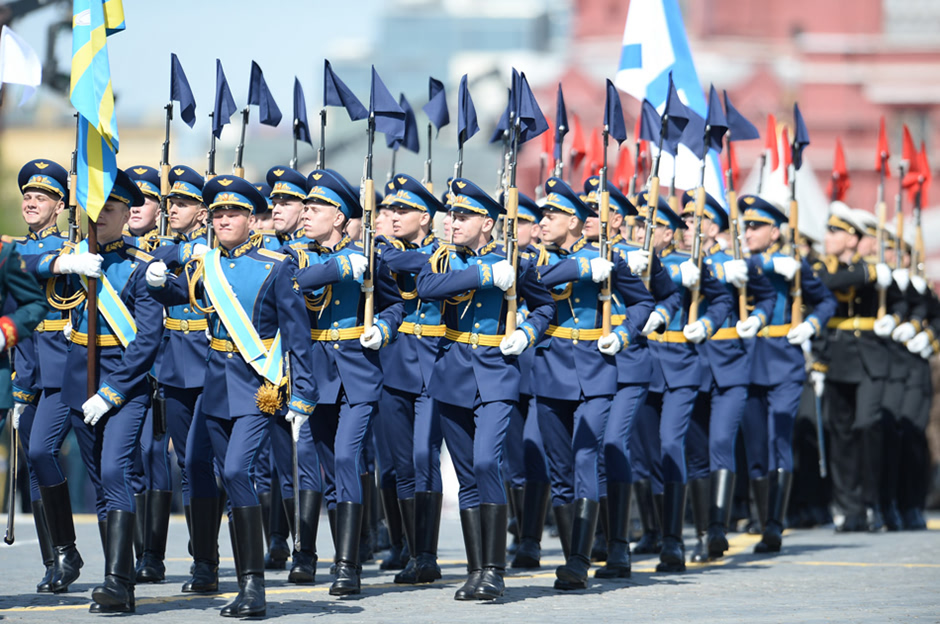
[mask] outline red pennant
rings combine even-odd
[[[918,168],[921,179],[920,190],[921,188],[921,206],[925,208],[929,206],[928,197],[928,191],[932,181],[932,174],[929,165],[925,143],[922,140],[921,149],[918,158]]]
[[[571,160],[570,166],[573,171],[579,167],[586,153],[584,135],[580,120],[577,114],[572,113],[572,141],[568,152],[570,156]]]
[[[582,174],[582,182],[587,180],[590,177],[598,174],[600,169],[603,165],[603,147],[600,134],[595,127],[591,133],[587,153],[585,157],[585,161],[584,170]]]
[[[734,189],[738,189],[740,181],[740,170],[738,164],[735,150],[733,146],[733,142],[729,141],[727,145],[728,159],[728,165],[731,171],[732,184]]]
[[[906,161],[907,165],[907,169],[902,182],[902,186],[908,190],[911,197],[915,195],[920,182],[918,168],[919,170],[919,155],[913,141],[912,137],[906,123],[903,127],[902,140],[902,161]]]
[[[835,154],[832,175],[827,190],[829,196],[831,201],[844,201],[846,196],[847,191],[850,185],[849,174],[845,161],[845,156],[841,140],[837,137],[836,142]]]
[[[546,118],[546,122],[549,129],[542,133],[541,137],[540,153],[540,157],[545,159],[547,166],[547,172],[546,177],[551,176],[555,165],[554,156],[554,145],[555,133],[553,127],[552,122]]]
[[[780,139],[784,147],[784,161],[783,163],[784,167],[783,171],[784,179],[784,184],[789,184],[789,170],[792,160],[792,154],[789,148],[789,132],[787,127],[783,126]]]
[[[885,119],[882,115],[880,122],[878,144],[878,150],[876,156],[876,172],[882,172],[882,162],[887,163],[890,154],[885,124]],[[886,166],[884,168],[884,173],[885,177],[890,177],[890,168]]]
[[[617,165],[613,177],[613,183],[622,192],[626,192],[633,174],[633,168],[632,155],[628,146],[625,144],[620,147]]]
[[[767,130],[765,142],[765,149],[770,150],[771,164],[771,171],[775,171],[779,166],[779,155],[777,143],[777,138],[776,121],[774,115],[770,114],[769,113],[767,121]]]

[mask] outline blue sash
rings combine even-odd
[[[101,277],[97,278],[97,295],[98,309],[107,322],[111,330],[118,338],[124,348],[135,339],[137,331],[135,322],[131,314],[107,279],[103,272]],[[77,247],[77,253],[86,253],[88,249],[87,241],[81,241]],[[80,276],[83,287],[88,291],[88,277]]]

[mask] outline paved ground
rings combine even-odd
[[[363,594],[338,600],[328,595],[328,567],[321,562],[317,585],[300,587],[286,584],[286,572],[269,573],[267,580],[268,618],[284,621],[410,622],[475,622],[492,618],[507,622],[594,621],[708,622],[733,620],[743,622],[940,622],[940,515],[932,514],[929,532],[913,533],[835,535],[830,528],[787,532],[782,554],[773,558],[749,554],[756,537],[734,534],[730,555],[719,563],[690,567],[685,574],[656,574],[652,557],[635,558],[633,578],[628,581],[591,581],[588,591],[563,594],[552,589],[554,567],[562,562],[557,540],[546,537],[543,569],[534,574],[510,574],[504,599],[493,603],[460,603],[451,599],[465,572],[458,518],[446,512],[442,528],[441,561],[445,579],[421,588],[394,586],[391,574],[379,571],[376,564],[365,566]],[[101,580],[103,563],[96,525],[92,517],[80,517],[77,524],[78,544],[85,560],[84,573],[68,595],[36,595],[34,588],[42,573],[30,516],[18,517],[14,546],[0,546],[0,617],[9,622],[90,621],[97,616],[86,613],[92,587]],[[167,583],[137,587],[138,613],[151,621],[182,623],[219,621],[217,611],[237,592],[228,540],[223,528],[222,594],[210,596],[180,595],[179,591],[190,564],[185,557],[186,533],[183,517],[175,517],[171,524]],[[321,531],[318,549],[328,557],[333,549]]]

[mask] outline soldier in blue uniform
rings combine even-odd
[[[251,184],[238,177],[222,175],[207,182],[202,192],[220,247],[188,263],[179,278],[167,280],[166,265],[154,262],[147,274],[147,282],[153,295],[164,305],[190,305],[209,314],[210,345],[201,410],[205,414],[211,444],[222,465],[222,478],[230,501],[236,563],[240,592],[234,601],[222,609],[221,615],[231,617],[262,616],[266,611],[264,588],[264,552],[261,510],[249,472],[263,440],[269,435],[268,418],[282,415],[286,398],[287,421],[299,422],[312,413],[318,396],[310,363],[310,346],[303,300],[294,286],[294,266],[285,255],[265,250],[259,236],[250,236],[249,212],[265,210],[265,200]]]
[[[136,505],[127,486],[134,467],[143,425],[151,397],[147,376],[154,362],[161,332],[151,330],[163,323],[161,306],[148,295],[142,275],[153,258],[131,244],[122,234],[132,207],[143,204],[143,196],[137,186],[123,171],[119,170],[113,188],[96,221],[99,241],[97,254],[102,260],[98,282],[98,313],[96,342],[99,348],[97,394],[87,397],[88,324],[87,297],[80,298],[71,313],[70,347],[64,372],[62,399],[71,409],[73,426],[84,463],[97,480],[99,521],[105,520],[105,582],[93,590],[91,612],[133,612],[135,608],[134,593],[133,540]],[[44,277],[71,272],[87,250],[87,241],[68,247],[60,254],[50,254],[40,263],[39,271]],[[86,287],[87,281],[72,277],[74,290],[78,292]]]
[[[659,197],[652,244],[681,293],[682,306],[673,316],[663,309],[656,309],[642,331],[650,338],[654,369],[646,401],[636,416],[635,434],[630,442],[632,469],[639,478],[638,496],[642,516],[647,515],[647,527],[654,532],[652,494],[663,490],[662,517],[662,542],[657,572],[676,572],[685,570],[684,544],[682,540],[686,489],[685,437],[689,425],[696,395],[704,374],[702,362],[694,346],[714,335],[727,318],[733,302],[727,291],[706,267],[701,272],[687,254],[675,251],[673,243],[676,231],[685,227],[681,218]],[[635,219],[634,237],[641,246],[645,238],[645,223],[648,213],[646,192],[638,196],[638,215]],[[689,322],[692,290],[700,283],[700,293],[708,303],[697,320]],[[646,552],[654,552],[658,535],[648,534],[650,544],[644,544]],[[652,478],[652,488],[645,487]]]
[[[46,573],[36,589],[41,593],[52,591],[56,573],[56,556],[45,509],[40,492],[40,486],[55,485],[65,480],[57,456],[69,428],[68,410],[59,399],[61,376],[65,361],[66,343],[61,331],[67,322],[62,311],[52,307],[46,317],[35,327],[33,337],[21,336],[15,347],[15,363],[16,377],[13,384],[13,401],[12,424],[19,432],[21,446],[28,454],[31,508]],[[44,158],[26,163],[20,171],[18,181],[23,197],[21,207],[24,220],[29,228],[27,236],[16,239],[15,249],[24,258],[61,248],[67,239],[58,229],[56,221],[68,200],[68,172],[58,164]],[[51,290],[48,296],[50,308],[64,293],[64,278],[43,281],[43,285]],[[36,449],[34,458],[31,450],[33,443]],[[41,481],[36,469],[42,472]]]
[[[749,251],[755,256],[777,293],[772,315],[765,327],[760,330],[754,348],[749,396],[743,421],[743,430],[751,479],[767,478],[766,503],[758,498],[757,509],[766,508],[767,512],[761,541],[755,546],[755,553],[777,552],[781,549],[783,527],[792,479],[792,437],[794,424],[806,375],[801,345],[822,331],[835,310],[835,299],[804,259],[800,263],[781,251],[780,227],[788,218],[772,204],[755,195],[745,195],[738,200],[746,228],[746,240]],[[792,325],[792,310],[791,281],[798,269],[801,274],[801,286],[804,300],[813,307],[813,312],[797,325]]]
[[[493,599],[503,594],[506,551],[507,501],[500,470],[503,441],[512,410],[518,400],[521,375],[518,355],[536,343],[547,327],[555,307],[548,292],[540,282],[534,266],[524,259],[520,259],[517,271],[493,238],[493,230],[501,206],[471,181],[457,177],[451,184],[453,249],[442,245],[416,278],[418,296],[423,300],[444,302],[443,319],[446,327],[428,389],[440,409],[443,433],[458,476],[460,517],[468,560],[468,579],[455,595],[456,600]],[[504,292],[518,282],[518,294],[527,302],[528,317],[511,335],[505,336],[506,305]]]
[[[139,249],[149,252],[159,245],[159,236],[158,223],[161,207],[161,186],[159,170],[143,164],[126,169],[129,178],[136,183],[144,198],[144,203],[139,206],[132,207],[126,229],[132,239],[132,244]]]
[[[338,173],[316,169],[308,178],[304,217],[304,233],[310,240],[309,249],[315,252],[297,272],[296,284],[307,297],[309,335],[313,338],[312,366],[319,376],[320,402],[309,423],[327,481],[327,500],[335,508],[336,576],[330,590],[331,595],[355,594],[360,592],[360,563],[359,542],[363,522],[364,482],[371,474],[364,475],[363,451],[376,403],[381,399],[382,371],[378,350],[388,345],[396,336],[403,314],[403,304],[391,275],[380,259],[376,258],[374,271],[375,321],[367,332],[363,324],[365,299],[362,292],[362,277],[369,262],[363,254],[363,248],[343,233],[347,219],[362,217],[357,192]]]
[[[614,397],[603,434],[603,469],[601,473],[601,520],[607,543],[607,558],[604,566],[595,572],[596,578],[624,578],[632,575],[629,545],[630,492],[632,473],[630,466],[629,441],[633,435],[634,418],[645,401],[653,364],[646,336],[640,335],[617,354],[617,392]],[[671,317],[678,309],[681,302],[680,293],[657,256],[625,242],[623,235],[619,233],[621,225],[626,219],[638,215],[635,207],[615,186],[608,182],[611,212],[609,217],[611,231],[618,232],[609,242],[635,275],[642,275],[652,261],[649,291],[655,300],[657,310]],[[596,212],[600,201],[599,191],[600,177],[594,176],[585,181],[585,204]],[[584,229],[584,236],[593,241],[599,237],[599,220],[595,213],[587,218]],[[622,323],[627,310],[621,297],[614,294],[612,323]]]
[[[539,422],[553,483],[553,501],[563,545],[567,541],[566,563],[556,570],[555,588],[565,590],[586,588],[590,558],[600,506],[599,465],[602,440],[611,403],[617,390],[617,368],[615,356],[638,337],[654,307],[654,299],[619,254],[612,254],[613,261],[599,255],[599,248],[581,234],[589,211],[576,192],[560,179],[552,177],[545,183],[546,198],[541,225],[542,239],[548,245],[549,265],[539,269],[542,281],[549,288],[556,303],[555,315],[536,351],[534,370]],[[607,335],[603,335],[600,294],[602,285],[609,277],[616,295],[626,309],[621,322]]]
[[[172,440],[182,474],[182,496],[194,562],[192,578],[183,584],[182,592],[216,591],[218,586],[218,493],[214,471],[212,450],[204,418],[196,416],[205,378],[206,354],[209,344],[206,334],[208,323],[205,315],[190,304],[166,307],[165,327],[154,369],[164,404],[167,434],[161,442],[165,454],[168,440]],[[175,235],[161,238],[160,246],[151,253],[167,265],[169,270],[179,274],[187,262],[208,252],[206,223],[207,211],[202,198],[203,176],[188,166],[175,166],[170,169],[169,178],[170,189],[167,197],[168,223]],[[137,582],[160,582],[165,578],[164,559],[172,491],[168,488],[150,490],[147,495],[148,519],[144,534],[144,555],[137,571]],[[159,472],[162,483],[170,484],[169,465],[155,465],[150,470]]]
[[[746,403],[752,362],[750,345],[760,329],[769,322],[776,299],[776,292],[766,277],[757,257],[736,260],[719,242],[718,235],[729,228],[729,216],[713,196],[706,193],[703,214],[700,225],[703,262],[734,298],[739,297],[739,288],[745,288],[752,310],[745,319],[739,318],[738,306],[732,306],[731,313],[721,328],[709,339],[696,347],[704,360],[704,376],[700,394],[695,406],[686,440],[689,490],[698,541],[690,561],[701,562],[722,556],[729,546],[726,536],[734,488],[735,443]],[[688,229],[684,231],[688,248],[692,248],[694,232],[695,191],[689,190],[683,195],[684,209],[682,214]]]
[[[440,469],[440,453],[442,438],[440,418],[428,390],[439,343],[444,334],[440,303],[423,301],[417,295],[414,278],[441,244],[431,232],[434,215],[444,207],[419,181],[408,175],[398,174],[386,186],[386,195],[382,203],[394,235],[391,243],[382,247],[382,260],[394,276],[400,294],[404,301],[404,315],[397,340],[381,351],[384,384],[380,410],[374,423],[377,452],[386,447],[390,453],[397,482],[397,492],[382,491],[383,500],[397,500],[411,557],[403,570],[395,576],[395,582],[404,584],[427,583],[442,577],[436,558],[443,496]]]

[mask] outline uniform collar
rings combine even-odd
[[[671,243],[666,247],[662,251],[659,255],[661,259],[671,254],[676,252],[675,245]]]
[[[723,250],[719,242],[716,241],[713,245],[706,250],[706,255],[713,255]]]
[[[229,250],[221,246],[219,248],[223,257],[237,258],[247,253],[260,244],[260,237],[250,236],[248,240],[232,249]]]
[[[190,242],[197,238],[201,237],[206,235],[207,231],[206,226],[200,226],[191,232],[187,234],[177,234],[180,241],[186,242]]]
[[[353,241],[348,235],[344,235],[342,239],[338,242],[334,248],[330,248],[314,241],[310,244],[315,246],[315,248],[311,247],[311,249],[320,253],[335,253],[349,246]]]
[[[495,250],[498,244],[494,238],[493,240],[483,245],[480,249],[476,250],[471,249],[465,246],[456,246],[460,253],[469,256],[483,256],[490,253]]]
[[[608,241],[610,245],[615,245],[620,243],[624,243],[626,242],[622,234],[618,233]]]
[[[133,234],[128,230],[129,235],[136,239],[143,240],[147,240],[153,238],[159,237],[159,231],[157,227],[155,227],[141,235],[137,235]]]
[[[31,231],[28,233],[26,238],[29,240],[37,240],[45,238],[49,236],[56,235],[60,233],[57,224],[52,225],[37,231]]]
[[[773,254],[779,252],[782,248],[782,242],[778,241],[771,244],[764,253]]]
[[[419,242],[415,243],[409,242],[399,238],[397,240],[401,242],[406,250],[410,250],[417,249],[421,247],[425,247],[430,245],[434,242],[435,238],[434,233],[430,233]]]
[[[99,253],[105,253],[120,252],[124,250],[127,246],[125,238],[123,236],[116,240],[105,244],[98,244]]]

